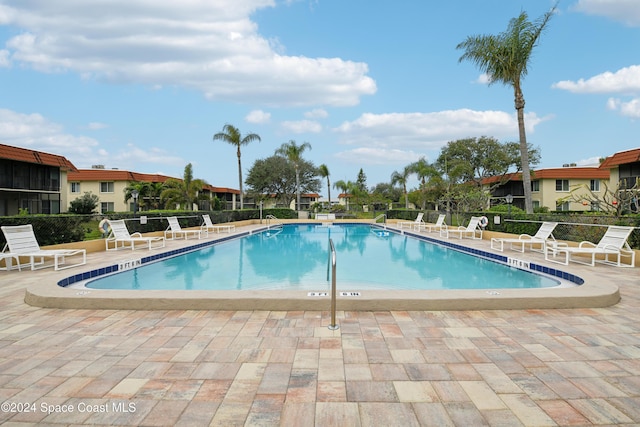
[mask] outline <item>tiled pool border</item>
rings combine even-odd
[[[399,234],[406,235],[434,244],[446,247],[454,250],[497,262],[508,266],[509,257],[503,255],[472,248],[449,241],[435,239],[428,236],[379,224],[368,224],[374,227],[391,231]],[[193,245],[147,256],[140,258],[142,265],[215,245],[227,241],[245,237],[249,235],[265,231],[274,227],[265,226],[254,230],[242,232],[228,236],[221,237]],[[88,280],[94,279],[104,275],[116,273],[119,271],[119,264],[109,266],[96,269],[64,278],[56,283],[61,287],[67,287]],[[577,285],[582,285],[585,281],[580,277],[570,273],[531,262],[527,262],[529,268],[533,273],[544,274],[564,280]],[[308,225],[323,226],[317,223],[295,223],[295,225]],[[362,223],[341,222],[340,225],[362,225]],[[527,268],[516,267],[523,270]]]

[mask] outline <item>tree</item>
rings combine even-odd
[[[408,179],[412,172],[410,167],[406,166],[402,172],[394,171],[391,176],[391,185],[393,186],[399,183],[402,187],[405,200],[405,209],[408,209],[409,205],[407,189],[407,186],[406,186]]]
[[[252,195],[257,200],[265,196],[263,195],[275,196],[278,201],[287,206],[295,199],[296,193],[298,188],[305,192],[318,192],[320,188],[320,182],[317,176],[317,169],[313,163],[303,160],[299,162],[298,176],[299,187],[296,181],[296,171],[291,162],[281,155],[274,155],[265,159],[256,160],[248,173],[246,181]]]
[[[241,146],[246,145],[254,141],[261,141],[260,136],[254,133],[249,133],[243,137],[238,129],[230,124],[224,124],[222,132],[217,133],[213,136],[213,140],[221,140],[235,146],[237,149],[238,174],[240,197],[240,209],[243,209],[243,185],[241,159]]]
[[[348,191],[349,187],[348,183],[343,180],[339,180],[335,182],[334,181],[333,187],[341,191],[342,192],[340,193],[345,195],[346,205],[347,210],[348,208],[348,200],[349,202],[348,195],[349,197]]]
[[[366,180],[367,180],[365,173],[364,174],[362,167],[359,171],[356,182],[357,188],[362,192],[368,192],[367,189],[367,184]]]
[[[138,193],[137,200],[138,205],[141,211],[145,206],[145,197],[147,197],[149,192],[148,182],[131,181],[124,189],[124,201],[126,204],[129,200],[134,199],[133,194],[134,190]]]
[[[296,189],[297,203],[296,210],[300,211],[300,206],[301,202],[300,197],[300,179],[299,174],[300,168],[300,164],[302,160],[302,153],[308,149],[312,149],[310,143],[305,142],[298,146],[295,140],[291,140],[288,142],[283,144],[280,148],[276,150],[276,153],[284,156],[293,164],[296,175]]]
[[[98,205],[99,201],[99,196],[95,195],[90,192],[84,192],[83,196],[79,197],[74,200],[70,202],[69,212],[77,214],[89,214],[93,213]]]
[[[434,186],[432,185],[427,185],[432,181],[441,181],[441,177],[439,172],[435,166],[428,163],[425,158],[420,158],[419,160],[413,163],[408,166],[411,172],[417,176],[420,183],[420,191],[424,195],[420,198],[422,209],[426,209],[426,203],[427,199],[426,194],[429,188]]]
[[[201,192],[206,182],[201,179],[194,179],[192,165],[190,163],[185,166],[183,180],[176,179],[172,178],[167,180],[164,185],[165,187],[160,196],[161,201],[165,207],[172,207],[178,204],[181,209],[192,210],[194,204],[201,200],[205,200],[208,198]]]
[[[488,35],[470,36],[464,41],[457,45],[457,49],[464,50],[464,54],[460,57],[459,61],[469,60],[488,75],[490,85],[497,82],[513,87],[515,108],[517,112],[521,161],[526,213],[533,214],[533,209],[531,189],[531,181],[527,142],[524,121],[524,112],[525,102],[521,86],[522,79],[526,76],[533,49],[538,43],[540,36],[546,27],[556,8],[557,4],[552,9],[534,22],[529,21],[526,12],[522,12],[517,18],[511,19],[506,31],[497,35]]]
[[[328,197],[329,209],[331,208],[331,198],[330,187],[331,189],[330,180],[330,173],[328,168],[326,164],[322,164],[318,167],[318,171],[319,175],[323,178],[326,178],[327,182]]]
[[[446,170],[453,183],[466,183],[473,182],[477,187],[481,186],[481,181],[485,178],[496,176],[504,176],[514,168],[519,169],[520,163],[520,153],[518,143],[509,142],[502,144],[494,138],[484,136],[479,138],[467,138],[449,142],[442,149],[436,163],[440,167]],[[530,146],[528,152],[529,164],[534,165],[538,164],[540,160],[539,150]]]

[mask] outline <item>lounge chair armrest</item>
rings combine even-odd
[[[581,241],[578,247],[581,248],[588,247],[595,248],[597,245],[591,242],[587,241]]]
[[[518,238],[521,240],[531,240],[533,237],[531,235],[525,234],[521,234]]]
[[[142,234],[139,232],[135,232],[131,234],[131,237],[142,237]]]

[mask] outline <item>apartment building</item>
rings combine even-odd
[[[44,152],[0,144],[0,216],[17,215],[21,210],[30,214],[55,214],[67,211],[68,207],[67,191],[67,175],[76,171],[76,167],[65,157]]]

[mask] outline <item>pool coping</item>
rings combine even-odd
[[[394,231],[516,267],[555,276],[578,284],[578,286],[529,289],[435,290],[364,290],[355,295],[337,296],[337,310],[345,311],[408,310],[492,310],[515,309],[582,308],[608,307],[620,301],[619,290],[611,278],[601,277],[584,268],[569,266],[564,270],[549,266],[542,260],[529,259],[534,255],[527,253],[518,258],[477,247],[478,242],[469,239],[461,240],[459,244],[452,241],[434,238],[428,235],[387,226]],[[72,309],[192,310],[267,310],[271,311],[328,310],[330,305],[330,296],[323,293],[311,296],[309,291],[263,291],[201,291],[197,290],[155,291],[80,289],[68,286],[80,281],[111,273],[122,268],[128,268],[205,247],[265,230],[265,225],[249,230],[239,231],[233,234],[159,253],[134,258],[74,275],[63,277],[58,281],[62,286],[40,283],[27,288],[24,299],[27,304],[40,307]],[[567,271],[579,269],[579,275]],[[338,291],[351,291],[346,288]]]

